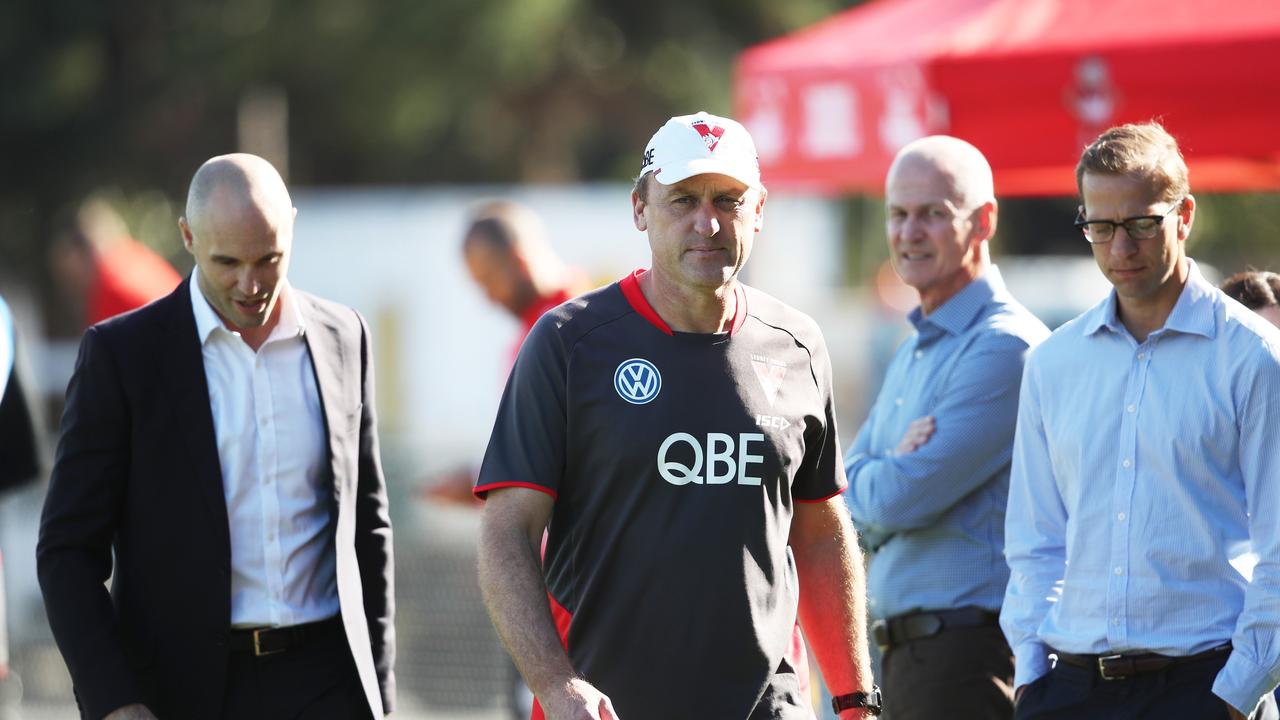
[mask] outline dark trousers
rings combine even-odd
[[[1226,703],[1211,692],[1217,675],[1227,660],[1227,652],[1219,656],[1172,666],[1160,671],[1142,674],[1119,680],[1103,680],[1097,671],[1060,662],[1050,672],[1026,686],[1016,710],[1016,720],[1162,720],[1172,718],[1180,720],[1225,720],[1230,717]],[[1251,717],[1257,720],[1273,720],[1277,717],[1274,699],[1270,697]]]
[[[915,640],[892,647],[884,656],[882,663],[883,694],[886,720],[935,720],[940,717],[955,720],[1009,720],[1013,714],[1012,686],[1014,658],[998,626],[946,628],[935,636]]]
[[[371,712],[346,640],[338,623],[338,631],[317,636],[303,645],[280,653],[256,657],[251,652],[232,652],[229,659],[226,695],[223,716],[229,720],[364,720],[371,718]]]

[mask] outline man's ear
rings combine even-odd
[[[1188,194],[1182,201],[1182,205],[1176,214],[1179,222],[1178,231],[1178,239],[1183,242],[1188,238],[1195,218],[1196,202],[1192,195]]]
[[[631,193],[631,200],[633,215],[633,222],[638,231],[647,231],[647,219],[644,215],[644,211],[647,204],[645,200],[640,197],[637,191],[634,188]]]
[[[990,240],[995,234],[998,222],[998,202],[993,199],[980,206],[975,212],[973,237],[977,240]]]
[[[759,190],[759,196],[755,208],[754,231],[758,233],[762,230],[763,226],[764,208],[767,196],[767,190],[762,187]]]
[[[194,254],[193,246],[194,238],[185,216],[178,219],[178,224],[183,240],[184,246],[188,252]]]

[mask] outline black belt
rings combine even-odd
[[[952,610],[919,612],[900,615],[877,621],[872,626],[872,635],[883,653],[896,646],[937,635],[945,629],[994,626],[998,625],[999,617],[997,613],[976,607],[968,606]]]
[[[256,656],[272,655],[299,648],[318,639],[341,635],[344,631],[340,617],[335,617],[326,620],[285,627],[267,627],[241,630],[233,629],[229,636],[228,647],[231,652],[247,653]]]
[[[1141,674],[1160,671],[1176,665],[1187,664],[1221,656],[1232,649],[1229,643],[1196,654],[1185,656],[1169,656],[1151,653],[1116,654],[1108,655],[1080,655],[1051,650],[1058,658],[1059,662],[1097,672],[1103,680],[1116,680],[1125,679]]]

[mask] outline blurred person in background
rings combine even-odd
[[[41,469],[42,461],[40,433],[42,426],[35,414],[35,405],[27,393],[29,386],[19,364],[18,340],[13,316],[6,302],[0,297],[0,493],[36,479]],[[9,682],[10,673],[5,596],[3,558],[0,554],[0,687]],[[3,702],[7,694],[0,690],[0,717],[6,717]]]
[[[1221,284],[1221,289],[1230,297],[1241,303],[1274,325],[1280,328],[1280,274],[1263,271],[1243,271],[1228,278]]]
[[[80,205],[69,225],[52,247],[52,262],[55,275],[76,304],[82,308],[83,327],[89,327],[103,320],[146,304],[172,292],[182,279],[175,269],[160,255],[132,237],[123,219],[104,199],[91,198]]]
[[[650,139],[631,198],[633,224],[648,235],[653,266],[559,306],[539,319],[523,346],[507,385],[475,491],[485,499],[479,554],[480,583],[492,621],[540,703],[535,718],[614,718],[813,718],[811,700],[800,691],[803,662],[792,639],[798,613],[844,720],[879,713],[879,691],[873,688],[866,645],[862,561],[841,492],[843,484],[826,346],[813,320],[737,280],[763,222],[765,197],[753,142],[741,124],[700,112],[671,119]],[[539,559],[544,529],[548,532],[544,563]]]
[[[80,709],[85,718],[379,718],[393,709],[395,688],[391,531],[377,435],[370,336],[358,312],[294,289],[287,281],[296,212],[283,181],[270,163],[254,155],[236,154],[212,158],[195,173],[179,228],[196,269],[174,292],[149,306],[93,326],[85,333],[71,383],[37,548],[37,567],[51,628],[70,671]]]
[[[482,205],[472,214],[463,241],[463,255],[472,278],[492,302],[507,311],[521,323],[521,332],[512,352],[513,359],[527,334],[544,313],[588,289],[580,272],[565,265],[549,245],[541,219],[528,207],[509,201],[496,201]]]
[[[1030,355],[1023,375],[1006,525],[1006,554],[1012,572],[1001,621],[1016,658],[1017,718],[1276,718],[1273,692],[1280,672],[1280,494],[1280,444],[1275,441],[1274,420],[1280,412],[1280,331],[1207,282],[1185,249],[1198,209],[1178,143],[1162,126],[1154,122],[1110,128],[1084,150],[1076,170],[1081,202],[1077,223],[1112,291],[1102,302],[1057,330]]]
[[[495,201],[481,205],[471,215],[462,243],[464,259],[472,278],[491,301],[511,314],[521,325],[519,336],[513,344],[511,357],[515,357],[528,333],[543,314],[587,289],[580,273],[564,264],[548,243],[542,221],[530,208],[510,201]],[[471,504],[476,499],[471,491],[475,479],[467,472],[458,472],[446,476],[431,488],[430,495],[441,500]],[[512,665],[512,688],[509,700],[514,718],[528,718],[532,712],[533,695]]]
[[[918,292],[920,305],[908,316],[916,332],[898,347],[871,412],[846,456],[847,502],[865,548],[873,552],[867,582],[873,635],[881,651],[886,714],[892,720],[919,720],[942,717],[1006,720],[1013,715],[1013,659],[997,621],[1009,571],[1003,560],[1003,525],[1020,380],[1026,353],[1050,334],[1047,328],[1008,293],[998,268],[990,260],[989,243],[996,230],[998,211],[990,166],[977,148],[955,137],[933,136],[914,141],[899,152],[886,177],[885,199],[890,261],[899,278]]]

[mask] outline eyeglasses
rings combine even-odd
[[[1130,217],[1120,221],[1104,220],[1085,220],[1082,208],[1073,226],[1081,229],[1087,241],[1093,244],[1102,244],[1110,242],[1113,238],[1116,228],[1123,226],[1129,237],[1135,240],[1146,240],[1156,237],[1165,218],[1172,212],[1181,207],[1183,200],[1179,200],[1163,213],[1158,215]]]

